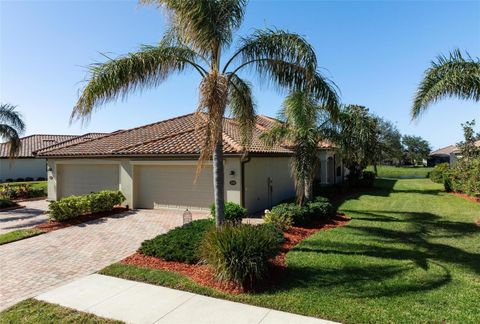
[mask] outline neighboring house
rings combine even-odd
[[[19,179],[32,178],[35,180],[42,178],[46,179],[47,175],[46,159],[41,159],[35,158],[35,152],[53,145],[55,146],[62,143],[74,143],[97,137],[106,134],[95,133],[92,133],[79,136],[77,135],[32,135],[21,138],[21,146],[19,154],[13,159],[9,158],[9,153],[10,147],[8,143],[0,143],[0,182],[4,182],[7,180],[15,180]]]
[[[206,163],[196,179],[197,162],[199,155],[201,136],[195,125],[195,116],[191,114],[127,130],[120,131],[95,139],[69,145],[47,148],[37,153],[39,157],[48,159],[48,196],[50,200],[107,189],[121,190],[127,198],[126,204],[134,208],[157,208],[164,207],[187,208],[207,208],[214,202],[212,163]],[[259,136],[278,121],[265,116],[258,116],[253,135],[253,139],[245,153],[240,144],[240,133],[237,123],[232,119],[224,118],[224,131],[223,135],[225,179],[225,200],[243,205],[251,212],[260,211],[295,195],[294,183],[290,170],[291,150],[281,146],[267,147],[259,140]],[[333,183],[339,180],[343,170],[337,172],[336,168],[340,163],[333,150],[324,143],[318,150],[323,164],[318,175],[323,183]]]
[[[428,161],[428,166],[434,166],[440,163],[448,163],[451,165],[459,158],[461,158],[461,154],[459,148],[455,145],[449,145],[449,146],[439,149],[430,153]],[[480,140],[475,143],[476,146],[480,147]]]

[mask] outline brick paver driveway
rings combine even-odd
[[[21,300],[34,296],[79,277],[95,272],[110,264],[118,261],[135,252],[143,240],[150,238],[182,224],[182,217],[183,211],[164,209],[160,210],[141,210],[128,212],[111,217],[101,219],[55,231],[38,236],[0,246],[0,310],[5,308]],[[194,219],[207,217],[207,212],[196,212],[192,214]]]
[[[44,222],[49,217],[43,213],[48,207],[48,202],[45,200],[36,200],[34,201],[29,201],[21,202],[20,205],[25,207],[17,209],[5,211],[0,211],[0,234],[10,232],[16,230],[32,227],[36,225]]]

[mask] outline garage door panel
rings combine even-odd
[[[57,166],[57,186],[58,198],[67,197],[73,195],[80,195],[103,190],[119,190],[119,166],[114,164],[105,164],[91,165],[90,164],[82,165],[66,164]]]
[[[196,166],[190,165],[188,166],[139,166],[135,167],[136,199],[135,208],[144,208],[179,207],[202,208],[208,208],[213,201],[213,182],[212,167],[206,167],[204,168],[196,181],[195,180]]]

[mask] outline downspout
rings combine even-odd
[[[245,164],[249,162],[250,162],[251,158],[246,156],[245,156],[241,158],[241,206],[244,207],[245,207]]]

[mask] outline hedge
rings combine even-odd
[[[298,226],[302,226],[310,224],[313,219],[318,218],[329,218],[335,215],[335,209],[328,199],[324,197],[319,196],[312,201],[307,203],[303,206],[298,205],[294,203],[286,203],[280,204],[272,208],[271,212],[277,215],[285,217],[291,219],[294,225]]]
[[[82,215],[109,211],[113,210],[114,206],[119,205],[126,200],[124,196],[120,191],[103,190],[105,191],[78,196],[72,196],[60,199],[61,200],[49,202],[49,218],[58,221],[68,220]]]
[[[231,202],[225,202],[224,209],[225,222],[229,222],[238,223],[242,221],[242,218],[246,216],[247,214],[247,209],[243,207],[238,204]],[[215,206],[213,203],[210,207],[211,213],[214,219],[215,217]]]

